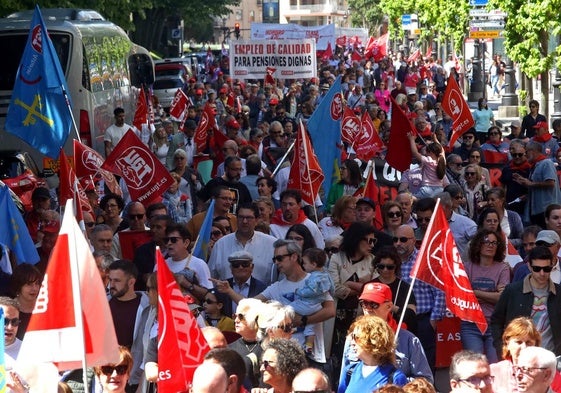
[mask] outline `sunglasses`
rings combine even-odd
[[[289,253],[287,254],[279,255],[275,256],[272,258],[273,262],[280,262],[284,260],[284,258],[288,257],[289,256],[293,254]]]
[[[462,165],[462,163],[460,162],[458,163],[452,163],[449,165],[455,165],[453,166],[461,167]]]
[[[545,273],[549,273],[552,271],[553,267],[554,266],[536,266],[532,265],[531,267],[532,271],[537,273],[543,270]]]
[[[339,248],[337,247],[326,247],[324,250],[325,252],[329,254],[329,253],[334,254],[332,253],[337,253],[339,252]]]
[[[214,301],[209,299],[204,299],[203,303],[210,304],[216,304],[220,303],[218,301]]]
[[[292,324],[286,324],[288,325],[276,326],[277,329],[281,330],[285,333],[289,333],[293,331],[293,327]]]
[[[402,217],[402,213],[398,211],[396,212],[388,212],[387,215],[389,218],[397,218]]]
[[[416,221],[420,223],[426,222],[426,223],[430,222],[431,218],[432,217],[417,217]]]
[[[5,318],[4,321],[5,326],[12,325],[10,326],[16,327],[20,325],[21,321],[19,318],[15,318],[9,319],[11,318]]]
[[[475,176],[476,174],[476,172],[465,172],[465,176]]]
[[[235,321],[236,317],[239,321],[244,321],[245,319],[245,315],[240,313],[235,313],[233,314],[232,315],[232,319],[234,319]]]
[[[514,158],[522,158],[524,155],[524,153],[513,153],[510,155]]]
[[[100,369],[103,375],[109,376],[112,375],[115,370],[118,375],[123,375],[127,373],[128,367],[128,365],[119,365],[115,366],[101,366]]]
[[[143,214],[129,214],[128,216],[130,220],[134,220],[135,219],[139,220],[143,219],[145,215]]]
[[[272,368],[272,364],[276,363],[275,362],[266,360],[263,360],[261,364],[265,369]]]
[[[470,136],[472,135],[468,136],[464,136],[463,139],[474,139],[474,136]]]
[[[235,268],[236,269],[241,267],[246,268],[250,267],[251,266],[251,262],[231,262],[231,268]]]
[[[376,266],[378,270],[387,270],[391,271],[395,270],[396,266],[397,265],[391,265],[379,264]]]
[[[213,236],[218,236],[222,235],[222,232],[219,230],[214,230],[216,231],[212,231],[211,234]]]
[[[501,135],[501,133],[497,132],[493,132],[489,133],[489,135]]]
[[[178,240],[182,240],[182,238],[180,237],[164,237],[164,244],[166,244],[170,242],[173,244],[177,243]]]
[[[404,236],[402,237],[393,237],[393,242],[396,243],[398,242],[405,243],[409,240],[414,238],[404,237]]]
[[[380,305],[379,303],[363,300],[359,300],[359,304],[361,307],[373,310],[378,309]],[[353,338],[354,340],[354,337]]]
[[[375,244],[377,240],[376,238],[363,238],[363,240],[368,242],[368,244],[373,245],[371,246],[375,245]]]

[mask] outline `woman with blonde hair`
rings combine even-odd
[[[351,338],[351,346],[355,351],[359,360],[358,362],[349,364],[343,371],[339,382],[338,393],[354,393],[371,392],[387,384],[394,384],[398,386],[404,386],[407,382],[407,378],[396,366],[394,333],[386,321],[376,316],[361,316],[349,327],[349,334]]]
[[[153,141],[152,146],[152,150],[160,162],[165,166],[166,164],[166,158],[168,153],[169,147],[169,143],[167,134],[164,126],[160,123],[156,128],[152,136]]]
[[[468,164],[465,168],[463,173],[465,181],[464,191],[466,199],[468,216],[475,221],[480,211],[485,206],[483,206],[485,199],[485,194],[488,189],[483,181],[482,176],[481,167],[476,164]]]
[[[319,223],[318,226],[322,234],[324,239],[331,238],[340,234],[349,227],[352,223],[356,221],[356,197],[348,195],[342,195],[335,203],[332,208],[332,216],[323,218]]]
[[[521,349],[530,346],[541,346],[541,336],[532,319],[525,317],[519,317],[512,320],[507,326],[502,336],[502,361],[490,365],[491,370],[491,374],[494,378],[493,385],[493,392],[517,392],[517,381],[514,372],[513,367],[517,362]]]
[[[101,384],[103,392],[118,393],[124,393],[128,382],[133,365],[133,359],[129,350],[125,346],[120,346],[119,349],[120,361],[116,364],[108,364],[101,366],[94,367],[94,372],[98,381]]]

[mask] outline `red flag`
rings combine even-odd
[[[376,180],[374,177],[374,162],[370,160],[365,185],[362,194],[354,196],[362,198],[362,197],[371,199],[375,204],[375,213],[374,224],[377,229],[381,230],[384,225],[383,221],[383,217],[381,209],[382,204],[386,202],[381,202],[380,191],[377,185]]]
[[[301,191],[303,200],[309,204],[313,205],[317,196],[320,187],[324,179],[324,175],[321,167],[313,149],[308,135],[301,121],[294,147],[294,155],[291,166],[288,183],[288,188],[297,189]]]
[[[86,194],[78,180],[74,171],[70,165],[68,159],[64,153],[63,149],[61,149],[59,159],[60,164],[59,171],[59,196],[61,205],[71,198],[74,202],[74,210],[76,214],[77,221],[82,225],[83,219],[83,211],[89,212],[93,216],[95,216]]]
[[[132,201],[138,201],[146,205],[165,192],[174,180],[166,168],[146,145],[142,142],[130,128],[104,162],[102,168],[122,177],[127,185]]]
[[[169,110],[170,115],[178,120],[182,120],[185,113],[188,108],[189,104],[189,99],[182,89],[178,89],[175,94]]]
[[[447,86],[443,97],[442,104],[443,110],[453,118],[453,126],[452,124],[453,131],[448,146],[452,147],[458,138],[466,131],[475,125],[475,123],[469,107],[461,92],[461,91],[454,77],[451,75],[448,80]]]
[[[354,48],[355,47],[359,45],[363,43],[357,35],[354,36],[349,39],[350,46],[351,44]]]
[[[377,38],[372,40],[369,39],[368,45],[365,49],[364,53],[364,57],[367,59],[373,57],[375,62],[379,62],[385,57],[387,56],[387,49],[388,33],[387,33]]]
[[[273,76],[276,71],[276,68],[271,67],[267,67],[266,70],[266,72],[264,82],[265,85],[270,84],[273,86],[276,86],[276,82],[274,76]]]
[[[321,52],[320,55],[323,60],[328,60],[333,56],[333,52],[330,41],[328,44],[326,50],[317,52]]]
[[[112,318],[102,280],[89,246],[75,220],[72,201],[68,200],[66,206],[60,232],[48,263],[46,271],[18,358],[21,363],[37,363],[54,362],[60,371],[82,368],[82,359],[85,352],[87,367],[106,365],[119,363],[119,351]],[[77,316],[81,313],[83,320],[83,328]]]
[[[336,45],[342,47],[346,46],[347,38],[346,36],[341,36],[336,38]]]
[[[158,248],[156,253],[158,296],[158,366],[160,374],[167,377],[158,379],[158,392],[169,393],[188,391],[195,369],[203,360],[205,355],[210,349],[174,278]]]
[[[467,275],[446,217],[439,201],[436,206],[422,243],[415,265],[411,273],[411,277],[415,277],[420,280],[445,292],[447,308],[458,317],[466,321],[474,322],[483,334],[487,329],[487,322],[478,301],[473,292],[471,284]]]
[[[352,54],[351,55],[351,60],[354,61],[361,61],[363,57],[357,50],[353,50]]]
[[[420,58],[421,54],[421,52],[420,48],[416,48],[418,49],[416,50],[408,57],[407,62],[408,63],[412,63],[416,61]]]
[[[354,145],[356,139],[360,133],[361,123],[360,125],[360,120],[353,110],[349,107],[345,106],[341,123],[341,139],[349,144]]]
[[[427,48],[427,51],[425,55],[425,58],[430,58],[432,54],[432,44],[429,44]]]
[[[235,96],[233,91],[230,91],[227,96],[227,104],[230,108],[234,109],[235,103]]]
[[[137,99],[136,109],[133,121],[134,126],[137,130],[141,131],[143,127],[148,125],[148,107],[146,99],[146,95],[142,86]]]
[[[204,151],[207,147],[207,139],[209,130],[213,129],[218,132],[218,127],[215,120],[216,110],[208,105],[208,102],[204,108],[196,130],[195,129],[194,141],[197,147],[197,152],[199,153]]]
[[[354,140],[354,149],[358,158],[365,161],[370,159],[384,148],[384,144],[375,129],[371,118],[367,111],[362,114],[361,123],[361,131]]]
[[[410,132],[415,133],[413,126],[406,115],[393,98],[390,97],[392,102],[392,117],[390,133],[386,158],[387,163],[394,168],[402,172],[409,169],[412,160],[412,156],[409,139],[407,135]]]
[[[486,164],[506,164],[508,161],[508,154],[500,151],[486,150],[480,150],[483,155],[483,159]]]
[[[99,173],[107,186],[112,193],[122,196],[122,191],[114,175],[111,173],[101,168],[104,161],[104,159],[98,152],[76,140],[74,140],[74,159],[76,174],[79,178],[94,176]]]

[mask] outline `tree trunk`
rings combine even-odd
[[[549,78],[550,74],[549,71],[546,71],[541,74],[540,88],[542,96],[540,106],[542,114],[547,118],[549,118]]]

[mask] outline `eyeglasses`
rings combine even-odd
[[[4,321],[5,326],[12,325],[10,326],[16,327],[20,325],[21,321],[19,318],[15,318],[9,319],[11,318],[5,318]]]
[[[491,241],[485,240],[487,241],[482,241],[482,244],[488,246],[494,247],[498,246],[498,242],[496,241]]]
[[[472,386],[471,387],[479,388],[480,386],[483,381],[485,385],[489,385],[492,384],[494,380],[494,376],[489,375],[485,375],[487,376],[481,377],[473,376],[468,378],[460,379],[458,379],[458,382],[462,382]]]
[[[526,374],[526,375],[530,374],[530,371],[535,370],[546,370],[549,368],[545,367],[531,367],[517,366],[513,366],[513,371],[515,375],[519,373]]]
[[[250,267],[251,266],[251,262],[247,261],[245,262],[232,262],[230,263],[231,267],[236,269],[241,267],[246,268]]]
[[[482,157],[479,155],[470,155],[470,158],[479,159]]]
[[[281,330],[285,333],[289,333],[293,331],[293,327],[292,324],[289,324],[285,325],[280,325],[275,327],[280,330]]]
[[[330,254],[337,253],[339,252],[339,248],[337,247],[327,247],[323,250],[327,253]]]
[[[465,172],[464,175],[467,176],[475,176],[476,174],[476,172]]]
[[[391,271],[395,270],[396,266],[397,265],[391,265],[379,264],[375,267],[379,270],[387,270]]]
[[[402,236],[404,237],[393,237],[393,242],[396,243],[398,242],[405,243],[409,240],[413,239],[413,238]]]
[[[551,247],[554,244],[550,244],[545,241],[537,241],[536,243],[535,241],[535,246]]]
[[[426,222],[426,223],[430,222],[431,218],[432,217],[417,217],[416,221],[420,223]]]
[[[135,219],[139,220],[143,219],[145,215],[143,214],[129,214],[128,216],[130,220],[134,220]]]
[[[380,305],[379,303],[363,300],[359,300],[359,304],[361,307],[373,310],[378,309]],[[353,338],[354,340],[354,337]]]
[[[267,360],[263,360],[261,364],[265,369],[272,368],[272,364],[276,363],[275,362]]]
[[[96,225],[95,222],[84,222],[85,226],[86,226],[90,228],[94,227]]]
[[[292,253],[287,253],[289,254],[285,254],[277,255],[272,258],[273,262],[280,262],[284,260],[284,258],[285,258],[292,255]]]
[[[214,301],[209,299],[204,299],[203,303],[210,304],[216,304],[220,303],[218,301]]]
[[[538,266],[532,265],[531,267],[532,271],[537,273],[543,270],[545,273],[549,273],[552,271],[553,267],[554,266]]]
[[[128,365],[119,365],[115,366],[101,366],[100,369],[103,375],[109,376],[112,375],[114,371],[116,371],[118,375],[123,375],[127,373],[128,369]]]
[[[163,242],[164,240],[164,244],[166,244],[170,242],[173,244],[177,243],[178,240],[182,240],[182,237],[164,237]]]
[[[255,216],[244,216],[238,215],[237,217],[238,221],[247,221],[245,220],[249,221],[255,219]]]
[[[217,236],[221,236],[223,233],[219,230],[214,230],[216,231],[212,231],[211,234],[211,235],[216,237]]]
[[[511,153],[511,156],[514,158],[520,158],[524,156],[526,154],[522,153]]]
[[[238,319],[240,321],[244,321],[245,319],[245,315],[240,313],[235,313],[233,314],[232,315],[232,319]]]
[[[366,241],[369,245],[373,245],[372,246],[376,244],[377,239],[375,238],[363,238],[362,240]]]
[[[300,236],[289,236],[291,237],[287,237],[286,240],[297,241],[304,241],[304,238]]]
[[[387,215],[389,218],[397,218],[402,217],[402,213],[398,211],[394,212],[388,212]]]

